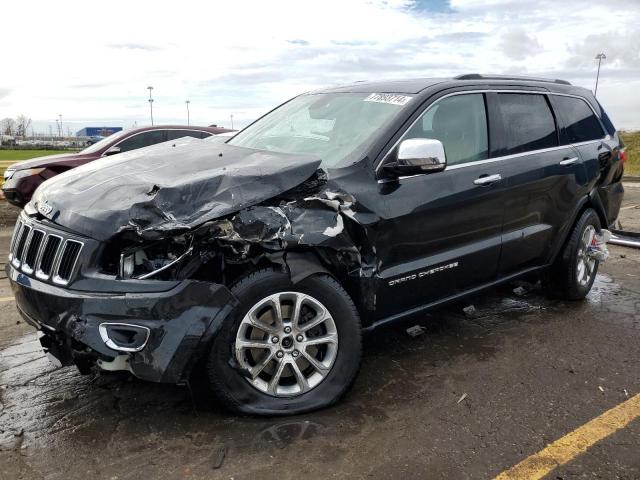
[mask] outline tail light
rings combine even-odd
[[[624,148],[620,150],[619,157],[622,164],[623,164],[627,161],[628,157],[628,156],[626,148]]]

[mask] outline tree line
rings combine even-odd
[[[8,117],[0,120],[0,133],[4,135],[14,136],[21,137],[26,137],[28,130],[31,126],[32,122],[31,118],[21,114],[14,119]]]

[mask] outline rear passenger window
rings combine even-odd
[[[506,134],[502,155],[507,155],[559,146],[554,118],[546,99],[543,95],[533,94],[498,94],[499,103],[502,119]]]
[[[406,133],[403,139],[420,138],[427,138],[440,140],[443,144],[448,165],[452,165],[470,162],[488,158],[488,141],[486,111],[483,94],[463,94],[446,98],[431,106]]]
[[[576,143],[600,139],[604,137],[604,132],[599,121],[591,109],[584,100],[578,98],[555,95],[554,98],[554,104],[564,120],[565,125],[564,129],[566,138],[564,143]]]

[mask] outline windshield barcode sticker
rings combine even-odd
[[[365,101],[392,104],[401,106],[406,105],[410,101],[412,97],[404,95],[394,94],[377,93],[373,93],[363,100]]]

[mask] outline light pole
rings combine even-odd
[[[151,123],[152,127],[154,125],[153,114],[153,104],[152,91],[154,87],[152,86],[148,86],[147,88],[149,91],[149,97],[148,101],[150,106],[150,113]]]
[[[61,137],[64,135],[62,120],[62,115],[60,114],[57,116],[59,117]]]
[[[54,120],[56,121],[56,127],[58,135],[58,137],[61,137],[61,133],[59,121],[58,119]]]
[[[232,131],[234,127],[233,126],[233,114],[231,114],[230,116],[231,126]]]
[[[189,107],[190,101],[188,100],[185,101],[187,112],[187,124],[189,127],[190,123],[190,116]]]
[[[600,69],[602,60],[606,59],[606,55],[604,53],[600,53],[596,55],[595,59],[598,60],[598,64],[596,80],[594,93],[594,97],[598,96],[597,95],[598,84],[599,78]]]

